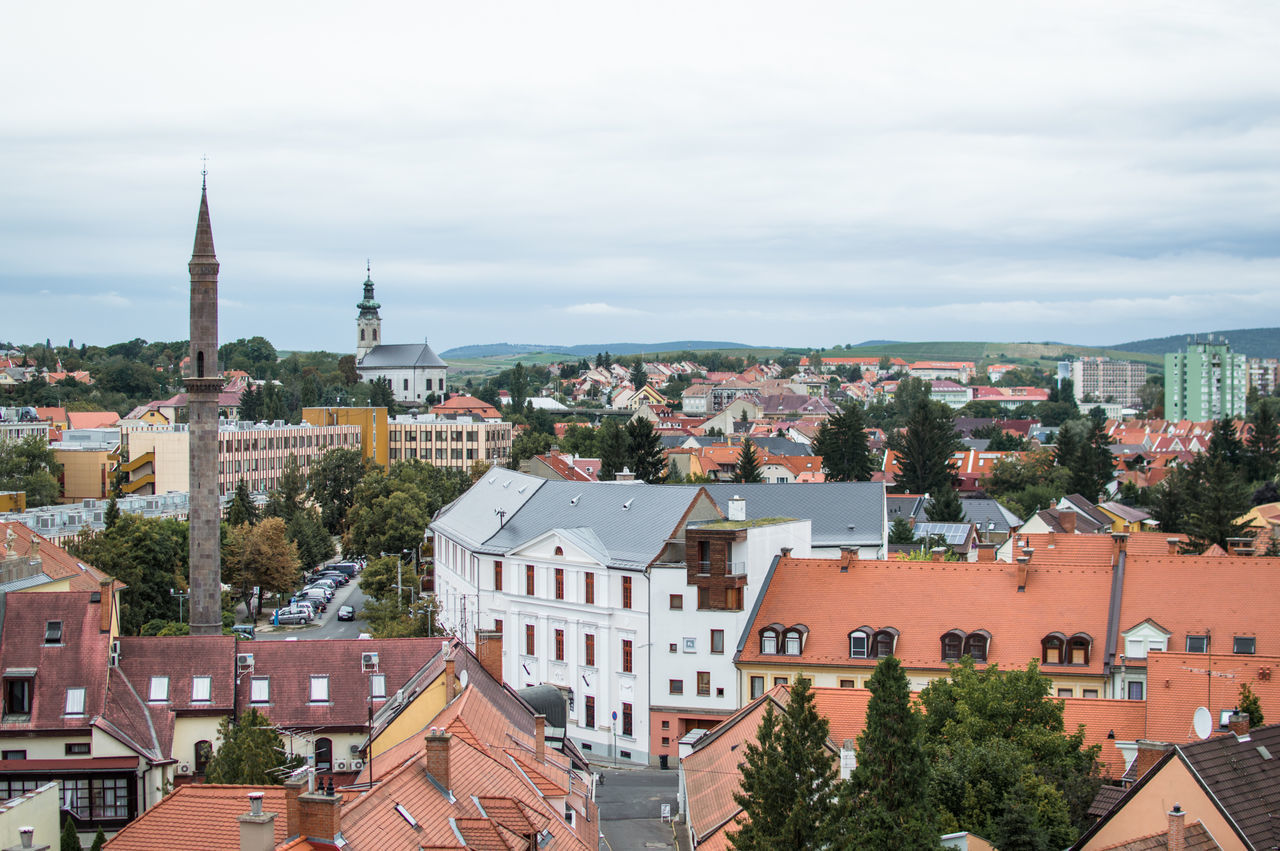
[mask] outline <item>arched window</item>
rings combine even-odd
[[[778,635],[773,629],[766,629],[761,632],[761,647],[760,652],[763,654],[776,654],[778,651]]]
[[[360,328],[360,342],[364,342],[366,338],[366,333],[364,328]]]
[[[205,773],[207,766],[213,755],[213,750],[211,742],[207,740],[201,740],[196,742],[194,749],[194,773],[201,776]]]
[[[891,628],[885,628],[875,632],[872,638],[872,656],[875,658],[882,658],[893,655],[898,634],[898,630]]]
[[[327,772],[332,771],[332,743],[330,739],[321,737],[315,741],[315,768],[317,772]]]
[[[970,656],[976,662],[986,662],[990,640],[990,634],[984,630],[978,630],[965,637],[963,651],[964,655]]]
[[[204,353],[201,351],[197,353],[197,378],[204,378]]]
[[[561,546],[556,546],[554,550],[554,556],[564,556],[564,551]]]
[[[378,334],[378,330],[375,326],[372,330],[372,337],[373,341],[377,341]]]
[[[863,659],[868,658],[869,652],[869,632],[863,629],[860,629],[849,632],[849,650],[850,658],[857,659]]]
[[[1069,655],[1068,664],[1088,666],[1092,641],[1091,637],[1084,633],[1077,633],[1071,637],[1069,644]]]
[[[1066,639],[1064,635],[1054,632],[1042,638],[1042,664],[1064,664],[1065,658]]]
[[[797,625],[785,631],[784,636],[784,652],[788,655],[801,655],[803,648],[804,639],[808,631],[804,625]]]
[[[964,639],[964,633],[958,630],[952,630],[941,636],[941,657],[943,661],[958,661],[961,656]]]

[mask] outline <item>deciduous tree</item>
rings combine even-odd
[[[339,534],[343,531],[348,511],[353,503],[355,490],[371,467],[358,449],[334,448],[323,454],[311,464],[308,483],[308,494],[320,509],[322,522],[329,534]]]
[[[18,440],[0,440],[0,490],[25,492],[28,508],[55,504],[62,490],[56,477],[62,468],[48,442],[38,435],[29,435]]]

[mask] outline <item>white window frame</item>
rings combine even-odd
[[[192,680],[192,692],[191,699],[192,703],[210,703],[212,700],[212,676],[201,675],[199,676],[194,676]]]
[[[168,701],[169,689],[169,676],[152,676],[150,681],[148,702],[161,703]]]
[[[66,696],[64,714],[68,716],[83,716],[85,712],[86,691],[85,687],[70,687],[66,689]]]
[[[329,676],[326,674],[318,675],[314,674],[310,676],[309,703],[329,703]]]
[[[850,658],[864,659],[868,657],[870,642],[870,637],[866,632],[856,631],[849,635],[850,654]],[[862,643],[861,654],[855,654],[853,644],[855,638],[860,638]]]
[[[270,680],[269,676],[257,676],[251,678],[251,704],[266,704],[270,702]]]
[[[377,673],[370,676],[370,689],[371,699],[386,699],[386,674]]]

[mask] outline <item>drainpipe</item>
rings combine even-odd
[[[1113,573],[1110,597],[1103,671],[1105,690],[1111,693],[1107,697],[1115,697],[1112,679],[1113,662],[1118,635],[1124,582],[1125,564],[1127,552],[1125,548],[1119,548],[1112,566]]]

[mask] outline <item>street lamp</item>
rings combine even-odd
[[[183,601],[189,597],[189,592],[177,592],[174,588],[170,588],[170,595],[178,600],[179,610],[179,622],[183,622]]]

